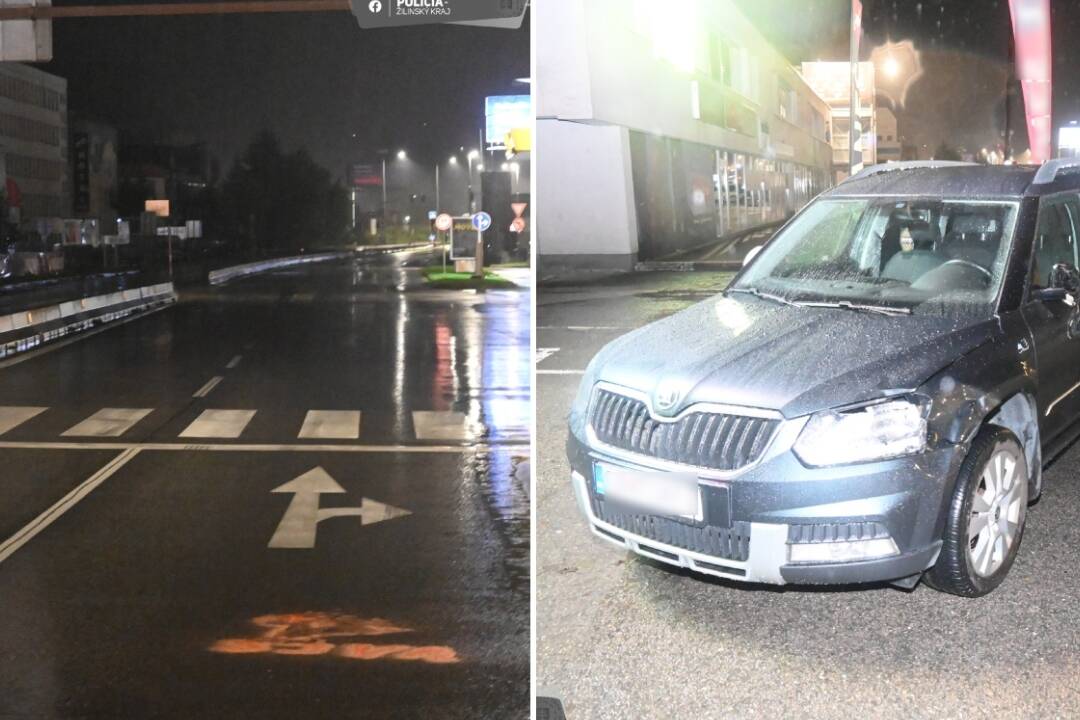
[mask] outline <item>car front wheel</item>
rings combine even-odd
[[[1029,476],[1023,449],[1013,433],[1005,428],[987,426],[977,435],[962,465],[947,516],[941,552],[935,565],[926,574],[926,583],[941,591],[968,597],[979,597],[992,591],[1003,581],[1015,559],[1023,533],[1028,499]]]

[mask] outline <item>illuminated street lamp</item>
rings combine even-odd
[[[467,154],[467,159],[469,171],[469,181],[467,193],[467,206],[470,213],[475,212],[475,198],[473,186],[473,162],[480,157],[480,152],[476,149],[470,149]],[[483,164],[477,164],[478,172],[483,170]]]
[[[435,179],[435,200],[436,210],[440,212],[442,211],[440,196],[440,172],[439,163],[436,163],[434,167]],[[456,156],[450,156],[447,163],[456,167],[458,161]]]
[[[911,86],[923,73],[920,55],[910,39],[898,42],[887,42],[872,49],[870,59],[874,66],[876,74],[876,90],[890,99],[894,108],[902,108],[906,101],[906,94]]]
[[[884,59],[882,67],[883,72],[888,79],[893,80],[897,79],[901,71],[901,66],[899,60],[893,56],[890,55]]]
[[[382,221],[385,225],[387,214],[387,189],[388,185],[387,176],[387,163],[386,150],[380,151],[381,156],[382,174]],[[405,149],[401,149],[396,154],[397,160],[406,160],[407,156]]]

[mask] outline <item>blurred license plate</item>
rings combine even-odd
[[[702,506],[697,477],[691,474],[641,471],[603,463],[594,463],[594,477],[597,493],[611,500],[635,507],[653,514],[684,517],[700,521],[702,517]]]

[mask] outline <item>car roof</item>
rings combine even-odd
[[[1033,184],[1039,168],[1035,166],[1019,166],[959,165],[942,167],[922,167],[898,166],[894,169],[875,167],[873,172],[864,176],[854,176],[824,194],[829,197],[860,196],[901,196],[1000,199],[1018,199],[1022,197],[1036,197],[1063,191],[1080,189],[1080,172],[1059,172],[1053,181],[1045,184]]]

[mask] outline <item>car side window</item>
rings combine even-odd
[[[1040,207],[1033,259],[1032,276],[1032,286],[1038,288],[1048,287],[1050,272],[1054,265],[1064,262],[1076,267],[1080,266],[1080,258],[1078,254],[1077,229],[1080,218],[1080,206],[1076,198],[1046,200]]]

